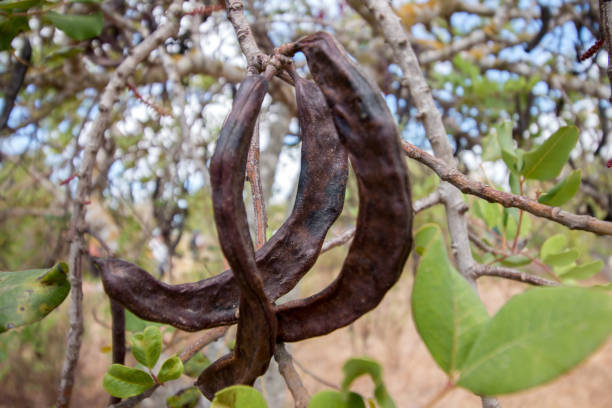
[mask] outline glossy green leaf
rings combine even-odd
[[[0,1],[0,10],[5,12],[20,11],[25,11],[32,7],[42,4],[42,0],[16,0],[12,1]]]
[[[513,255],[505,258],[500,261],[501,264],[505,266],[514,267],[523,266],[528,264],[532,262],[531,258],[528,257],[523,255]]]
[[[581,169],[576,169],[565,178],[559,182],[547,192],[539,197],[538,200],[541,203],[552,206],[560,206],[568,202],[577,192],[579,188],[581,180]]]
[[[603,268],[603,260],[598,260],[592,262],[580,265],[576,265],[571,268],[563,273],[559,275],[564,279],[571,279],[580,280],[587,279],[595,275],[600,272]]]
[[[547,139],[543,144],[535,149],[528,152],[524,155],[524,165],[521,172],[525,178],[530,179],[547,180],[552,179],[558,176],[563,166],[567,161],[572,150],[575,146],[578,139],[578,129],[573,126],[567,126],[561,128]]]
[[[309,401],[308,408],[366,408],[365,402],[359,394],[353,392],[343,393],[337,391],[325,390],[315,394]]]
[[[475,339],[489,319],[485,308],[473,288],[462,278],[449,261],[440,228],[432,223],[421,228],[416,235],[416,247],[422,249],[423,255],[420,262],[412,293],[412,307],[416,328],[433,357],[440,367],[451,376],[460,369]]]
[[[166,398],[166,404],[168,408],[192,408],[196,407],[201,398],[202,395],[196,386],[184,389],[180,391],[176,394],[170,397]]]
[[[179,378],[183,372],[184,368],[181,359],[177,356],[173,356],[168,359],[163,363],[157,376],[159,382],[163,383],[169,381],[174,380]]]
[[[343,367],[344,378],[341,387],[342,392],[347,392],[355,379],[363,375],[368,375],[371,377],[375,387],[374,395],[379,406],[383,408],[395,408],[395,404],[387,391],[382,378],[382,368],[379,363],[368,358],[352,358],[345,363]]]
[[[563,251],[566,246],[568,241],[566,236],[563,234],[557,234],[548,238],[542,245],[540,253],[540,257],[543,259],[550,255],[558,253]]]
[[[12,41],[19,33],[29,30],[28,19],[22,16],[12,16],[8,18],[0,16],[0,51],[10,50]]]
[[[550,254],[545,257],[543,257],[542,261],[547,264],[553,266],[560,267],[571,264],[577,260],[579,253],[576,249],[569,249],[555,254]]]
[[[103,378],[103,388],[110,394],[117,397],[124,398],[140,394],[150,388],[155,384],[151,376],[147,373],[141,370],[124,366],[119,364],[112,364],[108,371]]]
[[[72,39],[80,41],[92,38],[98,36],[101,32],[104,23],[104,19],[102,13],[98,12],[87,15],[65,14],[60,14],[49,10],[44,16],[54,25]]]
[[[143,331],[148,326],[152,326],[161,327],[162,324],[145,320],[135,315],[127,309],[125,309],[126,331],[136,332]]]
[[[264,398],[257,390],[252,387],[241,385],[235,385],[222,389],[216,393],[211,405],[211,408],[267,408],[267,404]]]
[[[495,395],[513,392],[532,387],[553,379],[570,369],[589,355],[606,340],[612,330],[612,302],[609,294],[604,291],[577,287],[556,287],[552,288],[535,288],[512,298],[504,305],[481,332],[474,344],[464,364],[457,384],[469,389],[479,395]]]
[[[205,368],[207,368],[211,363],[209,359],[200,352],[198,352],[195,356],[188,360],[184,365],[184,373],[188,376],[193,378],[197,378]]]
[[[0,272],[0,333],[13,328],[33,323],[43,318],[64,301],[70,290],[70,284],[67,276],[68,266],[64,263],[59,263],[48,269],[40,269],[12,272]]]
[[[161,353],[162,345],[162,337],[159,328],[155,326],[149,326],[142,332],[136,333],[133,335],[131,340],[132,344],[132,353],[137,361],[146,367],[153,368],[157,362]]]

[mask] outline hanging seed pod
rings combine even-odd
[[[210,166],[214,217],[222,250],[232,270],[237,284],[240,290],[240,302],[237,334],[235,346],[232,353],[215,362],[204,370],[196,383],[205,396],[212,400],[216,391],[233,384],[252,384],[257,377],[265,373],[274,351],[277,323],[271,304],[266,297],[262,281],[258,273],[252,241],[250,235],[245,207],[242,197],[249,146],[262,102],[267,90],[268,82],[262,75],[248,76],[242,83],[235,98],[233,108],[222,129]]]
[[[301,168],[296,198],[291,215],[265,245],[256,252],[256,261],[267,297],[274,300],[291,290],[312,266],[318,257],[325,235],[342,210],[348,173],[347,155],[339,140],[330,112],[318,87],[311,82],[298,80],[298,107],[302,133]],[[170,285],[160,281],[136,265],[118,259],[98,260],[105,291],[109,296],[143,319],[169,324],[182,330],[195,331],[216,326],[235,323],[239,296],[239,291],[231,271],[198,282],[175,285]]]
[[[412,211],[408,177],[398,133],[392,117],[381,94],[349,59],[330,34],[319,32],[299,40],[295,46],[295,51],[302,51],[306,56],[311,73],[322,92],[332,112],[336,128],[343,144],[347,150],[358,181],[359,193],[359,211],[355,236],[339,276],[325,289],[311,297],[286,303],[276,308],[279,327],[278,341],[295,341],[326,334],[336,329],[347,325],[376,306],[399,277],[412,246]]]

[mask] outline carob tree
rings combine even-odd
[[[214,216],[222,250],[232,269],[214,277],[193,283],[172,286],[159,281],[137,266],[118,259],[95,259],[101,271],[105,290],[111,299],[144,319],[166,323],[183,330],[194,331],[238,322],[236,345],[232,353],[216,361],[199,376],[197,384],[205,396],[212,398],[217,391],[232,384],[250,384],[267,369],[276,342],[297,341],[326,334],[349,324],[375,307],[398,279],[412,246],[412,212],[409,181],[396,126],[383,98],[377,88],[369,82],[330,34],[319,32],[282,47],[278,51],[289,56],[300,50],[305,54],[314,82],[301,78],[292,66],[286,68],[295,85],[299,119],[302,132],[302,161],[296,201],[291,215],[273,237],[258,251],[254,253],[242,196],[248,148],[260,107],[268,87],[268,80],[276,71],[268,69],[264,75],[249,76],[242,82],[231,111],[222,129],[210,167]],[[347,177],[347,152],[358,180],[359,208],[355,237],[338,277],[322,291],[308,298],[275,305],[274,301],[295,286],[317,259],[326,233],[342,209]],[[113,324],[113,330],[122,331],[121,324]],[[122,339],[119,332],[113,338]]]

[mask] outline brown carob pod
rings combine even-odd
[[[214,216],[221,248],[231,268],[240,291],[240,299],[238,325],[235,347],[231,354],[215,362],[203,371],[196,383],[206,397],[212,399],[218,390],[233,384],[252,384],[257,377],[265,373],[274,352],[277,324],[273,309],[264,292],[263,283],[258,274],[243,198],[243,191],[248,151],[254,128],[269,82],[264,76],[254,75],[246,78],[242,83],[235,98],[232,110],[221,131],[214,154],[211,160],[210,170]]]
[[[332,112],[341,141],[347,150],[358,181],[359,197],[359,210],[355,236],[339,276],[327,288],[311,297],[286,303],[276,308],[279,327],[278,341],[297,341],[316,336],[323,335],[348,324],[375,307],[398,279],[412,246],[412,211],[408,177],[398,133],[392,117],[380,92],[349,59],[330,34],[319,32],[299,40],[295,45],[295,51],[302,51],[305,55],[315,81],[321,89]]]
[[[316,260],[327,232],[342,210],[348,173],[347,155],[339,140],[331,115],[320,90],[311,82],[295,77],[300,125],[302,133],[301,168],[295,204],[291,214],[282,226],[256,254],[257,266],[264,284],[264,290],[269,299],[274,300],[291,290],[312,266]],[[216,326],[235,323],[239,291],[231,271],[198,282],[175,285],[170,285],[160,281],[135,265],[118,259],[98,260],[105,291],[109,296],[143,319],[169,324],[182,330],[195,331]]]

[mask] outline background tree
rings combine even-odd
[[[208,168],[217,135],[238,85],[259,52],[270,54],[274,48],[317,30],[330,31],[380,87],[399,126],[409,159],[417,210],[440,204],[416,218],[417,227],[431,220],[443,225],[457,270],[475,287],[478,278],[488,274],[542,285],[601,272],[598,282],[609,278],[612,211],[612,182],[605,164],[612,154],[609,138],[610,109],[606,49],[580,62],[580,56],[605,34],[597,1],[445,1],[407,2],[363,1],[228,2],[231,10],[243,3],[245,21],[228,22],[225,5],[213,2],[129,1],[92,1],[44,2],[34,0],[2,2],[0,8],[3,105],[0,126],[0,270],[48,267],[63,259],[69,260],[72,284],[68,341],[58,405],[67,405],[77,370],[99,378],[101,374],[86,367],[92,348],[109,343],[90,341],[109,319],[107,309],[96,305],[102,299],[95,276],[82,282],[82,271],[94,273],[88,257],[110,253],[136,263],[174,283],[215,275],[224,265],[212,224]],[[279,226],[289,208],[296,180],[300,138],[293,87],[275,78],[259,119],[260,157],[247,176],[254,188],[245,190],[247,202],[260,205],[252,214],[253,233],[262,240]],[[33,364],[32,350],[41,355],[48,390],[30,404],[52,404],[57,396],[58,356],[66,323],[54,326],[44,322],[29,330],[52,333],[43,348],[29,331],[0,338],[5,368]],[[513,167],[564,125],[576,125],[578,138],[565,167],[551,178],[530,176]],[[397,315],[410,296],[405,292],[387,296],[395,306],[381,309],[395,315],[388,327],[374,321],[349,328],[353,341],[367,343],[372,331],[389,338],[411,318]],[[355,181],[351,179],[344,212],[333,232],[342,244],[350,240],[357,205]],[[565,264],[547,258],[542,243],[559,232],[567,236],[566,243],[548,255],[575,250],[580,255]],[[24,399],[25,376],[16,371],[4,378],[3,395]],[[256,51],[238,42],[234,29],[243,28],[249,24]],[[330,269],[341,259],[337,249],[321,260],[321,269]],[[177,348],[190,337],[175,331],[166,340]],[[77,379],[73,404],[85,403],[86,395]],[[442,382],[415,398],[426,402],[443,386]],[[489,284],[479,284],[482,297],[495,292]],[[562,206],[560,211],[539,205],[538,199],[555,207]],[[405,289],[413,282],[407,276],[399,287]],[[610,396],[596,401],[606,407]],[[86,347],[81,349],[84,326]],[[609,349],[600,359],[611,358]]]

